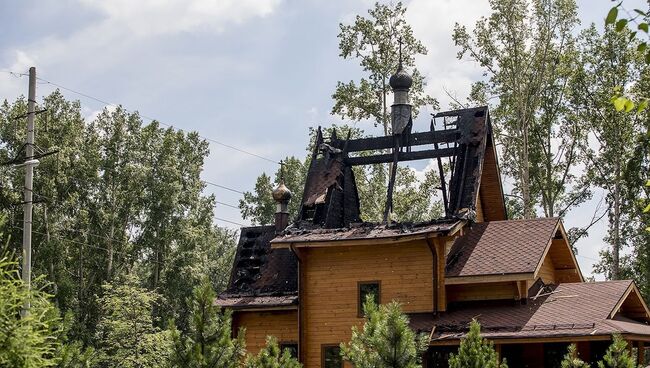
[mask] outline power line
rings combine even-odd
[[[239,190],[228,187],[218,184],[208,181],[206,181],[204,180],[205,183],[209,185],[210,185],[223,189],[237,193],[242,194],[244,194],[245,193]]]
[[[36,79],[45,83],[86,98],[100,103],[106,105],[115,106],[118,104],[111,103],[102,99],[93,96],[48,80],[38,77]],[[205,140],[230,149],[276,164],[280,164],[279,161],[268,158],[260,155],[211,138],[199,134],[199,136]],[[173,129],[182,132],[186,130],[179,128],[175,128],[173,125],[165,123],[157,119],[143,114],[139,114],[141,117],[151,121],[156,121],[162,125]],[[16,76],[22,76],[27,74],[18,73],[9,71],[4,71]],[[136,112],[125,108],[127,112],[133,113]]]
[[[238,209],[241,209],[237,206],[233,205],[218,201],[215,201],[215,203],[220,205],[236,209],[240,210]]]
[[[237,225],[242,227],[246,227],[249,226],[241,223],[240,223],[224,219],[216,217],[213,218],[216,219],[216,220],[232,224]]]

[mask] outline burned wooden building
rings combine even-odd
[[[556,367],[569,343],[576,343],[581,357],[590,362],[601,358],[614,333],[622,335],[637,351],[641,363],[646,342],[650,342],[650,312],[633,281],[585,282],[560,218],[508,219],[488,108],[482,107],[439,113],[435,117],[445,122],[440,129],[414,133],[408,95],[412,80],[402,68],[390,79],[395,97],[392,113],[392,136],[370,138],[324,137],[319,130],[300,204],[300,211],[296,219],[288,219],[287,204],[292,195],[283,184],[272,193],[278,204],[275,225],[242,228],[228,289],[218,297],[216,304],[233,310],[233,328],[245,327],[248,349],[254,353],[264,345],[266,336],[275,335],[283,348],[291,349],[306,368],[339,368],[347,365],[339,356],[339,343],[350,341],[351,326],[363,324],[361,301],[370,293],[381,303],[398,300],[409,317],[413,328],[430,336],[430,347],[424,358],[426,367],[445,367],[449,354],[455,351],[474,317],[482,324],[483,335],[492,341],[511,367]],[[440,195],[444,203],[445,216],[422,223],[390,222],[396,166],[401,162],[426,159],[437,160],[441,175]],[[355,165],[393,163],[388,186],[383,223],[364,223],[353,169]],[[358,155],[369,150],[388,153]],[[443,159],[447,161],[449,170],[443,170]]]

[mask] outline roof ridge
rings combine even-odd
[[[541,221],[547,221],[551,220],[556,221],[560,220],[560,217],[536,217],[538,218],[524,219],[509,219],[503,220],[487,221],[483,222],[487,224],[492,223],[497,223],[512,222]]]

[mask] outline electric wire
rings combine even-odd
[[[112,106],[116,106],[119,104],[115,104],[88,94],[42,78],[36,76],[36,79],[41,81],[45,84],[49,84],[58,88],[105,105]],[[199,135],[200,137],[207,141],[236,151],[242,153],[279,165],[280,162],[249,151],[200,134]],[[139,116],[150,121],[155,121],[162,125],[184,133],[187,130],[175,127],[172,125],[161,121],[152,117],[139,113]],[[18,77],[27,76],[28,74],[2,70],[5,72]],[[124,108],[124,110],[130,113],[134,113],[136,111]]]

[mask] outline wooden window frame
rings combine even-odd
[[[381,304],[381,289],[382,289],[380,280],[371,280],[367,281],[357,281],[357,293],[356,297],[357,301],[357,318],[364,318],[363,305],[366,301],[361,300],[361,287],[364,285],[368,285],[377,284],[378,287],[377,304]]]
[[[299,352],[298,346],[298,342],[297,341],[293,341],[287,340],[289,341],[284,341],[278,342],[278,345],[280,349],[280,353],[283,354],[284,352],[284,347],[285,349],[287,345],[291,345],[296,347],[296,357],[294,358],[298,358]]]
[[[325,368],[325,350],[328,348],[333,348],[331,347],[337,348],[339,349],[339,353],[340,353],[340,344],[328,343],[330,344],[321,344],[321,368]],[[344,364],[342,356],[341,358],[341,364],[340,368],[343,368]]]

